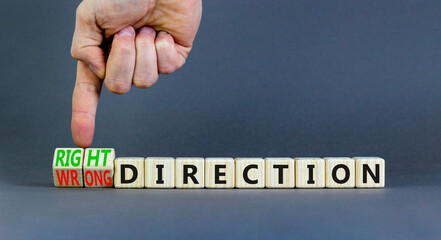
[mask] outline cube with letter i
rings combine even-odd
[[[175,159],[171,157],[148,157],[145,161],[145,188],[174,188],[175,184]]]
[[[83,169],[84,175],[84,183],[85,187],[113,187],[114,165],[115,153],[114,149],[110,148],[89,148],[85,150],[84,159]]]
[[[356,188],[383,188],[385,185],[385,160],[381,158],[377,157],[354,157],[356,168]]]
[[[83,156],[84,150],[80,148],[56,148],[54,153],[53,164],[53,173],[54,185],[57,187],[83,187]]]
[[[321,158],[295,158],[295,170],[296,184],[295,182],[297,188],[325,188],[325,161]]]

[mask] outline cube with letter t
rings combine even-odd
[[[57,187],[83,187],[83,155],[84,151],[80,148],[56,148],[54,153],[53,164],[53,173],[54,185]]]
[[[125,157],[123,158],[116,158],[114,162],[115,168],[114,184],[115,188],[144,188],[144,164],[145,158],[135,158]]]

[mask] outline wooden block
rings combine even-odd
[[[54,185],[57,187],[83,187],[83,158],[84,150],[80,148],[56,148],[54,153],[53,164],[53,173]]]
[[[261,158],[235,158],[236,170],[236,188],[265,188],[265,161]]]
[[[115,166],[115,170],[114,183],[115,188],[143,188],[145,183],[144,180],[144,164],[145,158],[133,157],[132,158],[128,157],[122,158],[116,158],[114,162]]]
[[[235,163],[233,158],[205,158],[205,188],[234,188],[235,184]]]
[[[294,160],[291,158],[265,158],[265,186],[268,188],[295,188],[295,171]]]
[[[145,188],[175,188],[175,159],[170,157],[148,157],[145,161]]]
[[[296,188],[325,188],[325,161],[320,158],[294,158],[295,162]]]
[[[355,188],[355,162],[352,158],[342,157],[333,157],[331,158],[324,158],[326,163],[326,188]]]
[[[84,173],[84,183],[85,187],[113,187],[114,166],[115,152],[113,148],[89,148],[85,150],[84,157],[83,171]]]
[[[198,157],[190,158],[184,158],[176,158],[175,163],[176,161],[175,172],[175,184],[176,188],[204,188],[204,158],[196,158]]]
[[[354,157],[355,162],[356,174],[355,179],[356,177],[356,188],[383,188],[385,185],[385,160],[381,158],[377,157]]]

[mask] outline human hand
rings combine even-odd
[[[78,61],[76,82],[72,102],[72,134],[75,144],[79,147],[89,147],[92,143],[95,125],[95,116],[102,85],[103,79],[109,91],[118,94],[123,94],[129,91],[132,84],[140,88],[148,88],[157,81],[158,73],[169,74],[180,68],[184,63],[190,51],[199,26],[202,12],[202,5],[201,0],[84,0],[77,8],[75,31],[72,44],[72,56]],[[105,45],[111,41],[111,49],[108,54]]]

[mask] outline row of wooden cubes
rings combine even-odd
[[[163,157],[133,158],[126,157],[116,158],[114,149],[108,148],[99,149],[95,148],[84,149],[78,148],[57,148],[54,153],[53,166],[53,175],[55,187],[105,187],[126,188],[232,188],[328,188],[382,188],[385,184],[385,162],[382,158],[374,157],[356,157],[352,158],[344,157],[314,158],[224,158],[178,157],[179,158]]]

